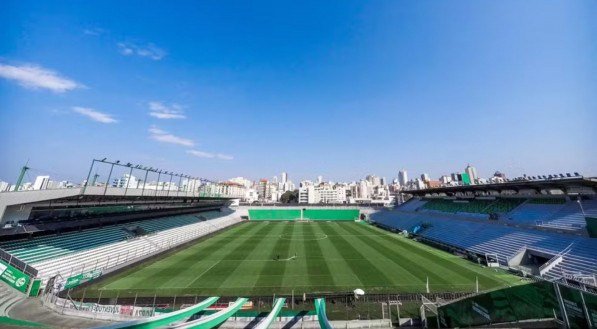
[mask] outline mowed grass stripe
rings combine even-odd
[[[387,234],[379,233],[380,239],[376,240],[387,247],[395,247],[412,256],[417,262],[421,260],[428,264],[435,266],[442,266],[446,271],[451,272],[452,276],[459,277],[464,281],[468,281],[471,279],[460,275],[462,268],[458,269],[454,269],[449,262],[446,262],[446,258],[434,253],[431,253],[425,249],[423,245],[415,245],[407,243],[402,239],[398,239]],[[371,228],[364,226],[350,227],[351,231],[355,233],[357,232],[361,233],[368,232],[372,232]]]
[[[421,245],[416,246],[408,243],[402,239],[397,239],[386,234],[380,233],[381,239],[378,239],[379,243],[389,247],[397,246],[415,257],[414,261],[420,264],[426,264],[426,266],[442,267],[442,277],[450,277],[450,283],[458,284],[470,284],[474,283],[476,274],[466,268],[453,266],[452,262],[447,262],[445,257],[437,254],[429,252]],[[365,226],[353,227],[356,232],[371,232],[372,230]]]
[[[307,273],[307,259],[304,252],[305,247],[304,246],[305,243],[303,239],[291,239],[290,248],[290,252],[297,255],[297,260],[290,262],[286,265],[285,274],[283,281],[282,286],[286,287],[286,291],[290,291],[296,287],[300,293],[310,292],[309,285],[310,284]],[[304,236],[306,223],[293,223],[292,237]]]
[[[168,276],[173,280],[184,280],[181,272],[176,275],[172,275],[172,271],[188,270],[192,272],[198,270],[192,266],[199,260],[208,258],[214,250],[220,247],[223,242],[231,236],[248,232],[251,228],[250,225],[241,224],[206,240],[200,241],[186,249],[169,256],[136,266],[107,281],[102,281],[99,286],[105,289],[137,289],[158,288],[155,283],[160,282],[159,286],[164,286],[168,287],[169,283]]]
[[[352,225],[360,225],[353,223],[346,223],[338,226],[338,230],[344,234],[346,240],[363,254],[372,257],[371,263],[377,268],[384,272],[388,278],[387,285],[396,286],[402,286],[400,290],[410,289],[418,291],[424,290],[425,278],[416,275],[411,268],[406,267],[402,259],[409,256],[396,257],[372,246],[369,239],[374,240],[373,238],[362,234],[354,235],[345,228]]]
[[[475,279],[474,276],[467,278],[447,266],[445,261],[437,256],[426,252],[420,248],[414,249],[397,239],[389,240],[384,240],[391,237],[380,234],[379,238],[375,239],[364,235],[362,239],[375,249],[389,256],[393,259],[399,259],[401,264],[416,276],[424,280],[428,277],[431,285],[437,288],[442,289],[449,287],[456,289],[462,288],[470,290]],[[356,234],[362,234],[361,229],[365,229],[365,227],[346,226],[345,229],[350,232]],[[462,285],[468,285],[467,287]]]
[[[238,260],[237,266],[228,276],[228,278],[220,285],[229,289],[238,287],[240,292],[247,294],[251,292],[258,279],[260,274],[264,268],[268,268],[278,262],[272,260],[269,256],[270,252],[274,247],[279,239],[278,237],[282,234],[284,227],[280,225],[271,225],[272,228],[267,232],[270,237],[253,241],[252,251],[242,260]]]
[[[363,288],[369,293],[425,292],[425,279],[429,274],[431,291],[458,291],[474,289],[475,276],[479,277],[479,287],[487,289],[516,284],[519,280],[506,274],[495,272],[431,247],[376,228],[349,222],[249,222],[228,229],[167,256],[146,262],[75,292],[71,294],[80,298],[84,289],[88,297],[98,296],[100,286],[104,297],[125,296],[137,296],[217,295],[233,296],[248,295],[295,294],[340,291],[350,291],[356,288]],[[294,260],[284,261],[272,261],[277,254],[283,259],[293,256],[296,252],[298,257]],[[441,282],[434,274],[445,280]]]
[[[314,227],[314,232],[318,235],[327,235],[328,238],[319,240],[320,247],[324,252],[323,258],[326,262],[332,274],[335,284],[339,286],[350,286],[361,287],[362,283],[347,261],[337,249],[331,240],[337,237],[331,237],[325,232],[323,228],[327,223],[318,222]]]
[[[441,275],[437,274],[438,267],[442,267],[441,265],[429,262],[423,258],[417,257],[416,253],[413,253],[409,250],[403,249],[397,240],[392,246],[383,245],[380,241],[381,236],[374,238],[360,235],[359,238],[370,247],[385,255],[410,272],[414,276],[418,278],[422,281],[426,281],[426,277],[436,283],[449,283]],[[361,234],[352,226],[344,226],[343,228],[348,232],[355,234]]]
[[[415,253],[417,253],[426,260],[436,264],[440,264],[444,267],[446,271],[450,271],[454,276],[460,276],[460,280],[454,282],[461,284],[471,284],[471,280],[479,279],[480,288],[489,288],[501,285],[505,282],[496,277],[494,273],[489,269],[480,267],[468,261],[464,261],[459,257],[438,249],[398,236],[393,236],[389,233],[385,231],[379,231],[380,229],[370,226],[362,226],[358,229],[377,232],[383,237],[386,242],[398,241],[401,247],[410,250]],[[512,283],[507,281],[504,283]]]
[[[310,284],[321,287],[319,288],[327,287],[327,289],[333,289],[334,285],[334,280],[323,254],[322,247],[319,239],[321,236],[316,235],[313,227],[319,223],[307,223],[305,226],[305,239],[304,250],[307,261],[307,272]]]
[[[355,273],[363,285],[376,286],[384,286],[391,282],[390,278],[384,273],[384,269],[378,267],[368,260],[366,255],[356,248],[349,241],[345,235],[337,235],[329,238],[335,247],[346,260],[353,273]],[[337,230],[341,226],[338,224],[322,223],[322,230],[328,234],[338,234]],[[355,260],[357,258],[360,260]]]
[[[263,267],[254,285],[253,294],[259,295],[269,293],[272,291],[271,287],[281,287],[283,283],[285,273],[288,262],[286,261],[275,261],[277,262],[272,262]],[[295,254],[290,252],[291,239],[283,238],[279,238],[269,253],[269,259],[274,259],[277,255],[281,255],[282,258],[288,258],[293,256]],[[293,222],[290,222],[285,225],[279,225],[283,227],[281,235],[283,237],[291,236],[295,225]],[[290,262],[298,261],[295,259]]]
[[[237,261],[230,262],[225,260],[235,260],[244,259],[256,246],[250,234],[249,234],[237,239],[234,244],[223,246],[221,247],[226,250],[225,254],[217,265],[213,267],[198,280],[194,281],[189,287],[198,288],[208,288],[205,290],[211,292],[218,291],[218,289],[229,276],[241,263]],[[257,224],[249,223],[253,228],[247,233],[260,234],[269,233],[275,226],[266,222]]]
[[[186,277],[179,272],[185,270],[204,260],[209,259],[212,254],[216,249],[221,248],[221,244],[234,232],[227,232],[219,239],[207,239],[205,244],[201,242],[181,252],[159,261],[154,264],[154,268],[148,267],[140,270],[139,273],[134,273],[130,276],[135,276],[138,274],[144,278],[136,283],[134,287],[145,288],[151,287],[155,289],[163,288],[172,288],[167,282],[173,279],[186,282],[187,285],[194,280],[199,273],[195,273],[195,269]],[[235,232],[251,232],[252,228],[245,225]]]

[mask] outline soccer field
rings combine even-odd
[[[246,222],[169,255],[143,263],[88,286],[85,290],[88,297],[101,292],[103,296],[154,296],[197,295],[240,296],[329,292],[348,292],[360,287],[368,293],[393,292],[425,292],[428,279],[430,292],[475,291],[477,278],[480,291],[484,290],[518,284],[519,278],[491,269],[482,267],[445,252],[371,226],[354,222]]]

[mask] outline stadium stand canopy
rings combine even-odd
[[[486,184],[442,187],[401,191],[403,193],[418,197],[437,195],[453,196],[470,194],[477,195],[490,194],[494,193],[501,194],[510,191],[517,193],[525,191],[534,191],[537,195],[545,191],[558,190],[565,194],[577,193],[580,194],[595,194],[597,191],[597,178],[570,177],[572,178],[566,178],[546,180],[525,180]]]

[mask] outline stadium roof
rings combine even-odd
[[[524,180],[510,181],[503,183],[495,183],[475,185],[454,186],[431,188],[416,190],[406,190],[401,192],[408,194],[421,196],[431,194],[440,194],[453,195],[459,193],[473,192],[482,191],[482,192],[512,190],[516,191],[532,189],[537,191],[546,190],[551,190],[558,189],[568,193],[568,191],[577,189],[582,190],[591,189],[597,193],[597,178],[593,177],[589,178],[577,177],[579,178],[567,178],[547,180]]]

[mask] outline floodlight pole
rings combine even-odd
[[[172,172],[170,172],[170,180],[168,186],[167,195],[166,195],[168,198],[169,194],[171,187],[172,180],[173,176]]]
[[[103,194],[105,197],[109,183],[111,177],[111,173],[112,174],[115,163],[111,163],[111,167],[107,180],[104,190]]]
[[[160,177],[162,172],[161,169],[158,173],[158,177],[156,185],[156,190],[154,196],[158,197],[157,196],[157,192],[158,192]]]
[[[179,194],[181,188],[182,174],[179,174],[179,181],[177,189],[177,196],[178,198]]]
[[[85,194],[86,188],[89,183],[89,181],[94,164],[96,160],[97,159],[93,159],[89,170],[88,175],[82,190],[81,194]]]
[[[127,179],[125,190],[124,196],[126,196],[132,175],[133,168],[132,165],[131,165],[128,178]]]
[[[142,196],[144,195],[144,191],[146,186],[146,183],[149,171],[147,168],[144,168],[144,169],[146,172],[144,179],[142,191]]]

